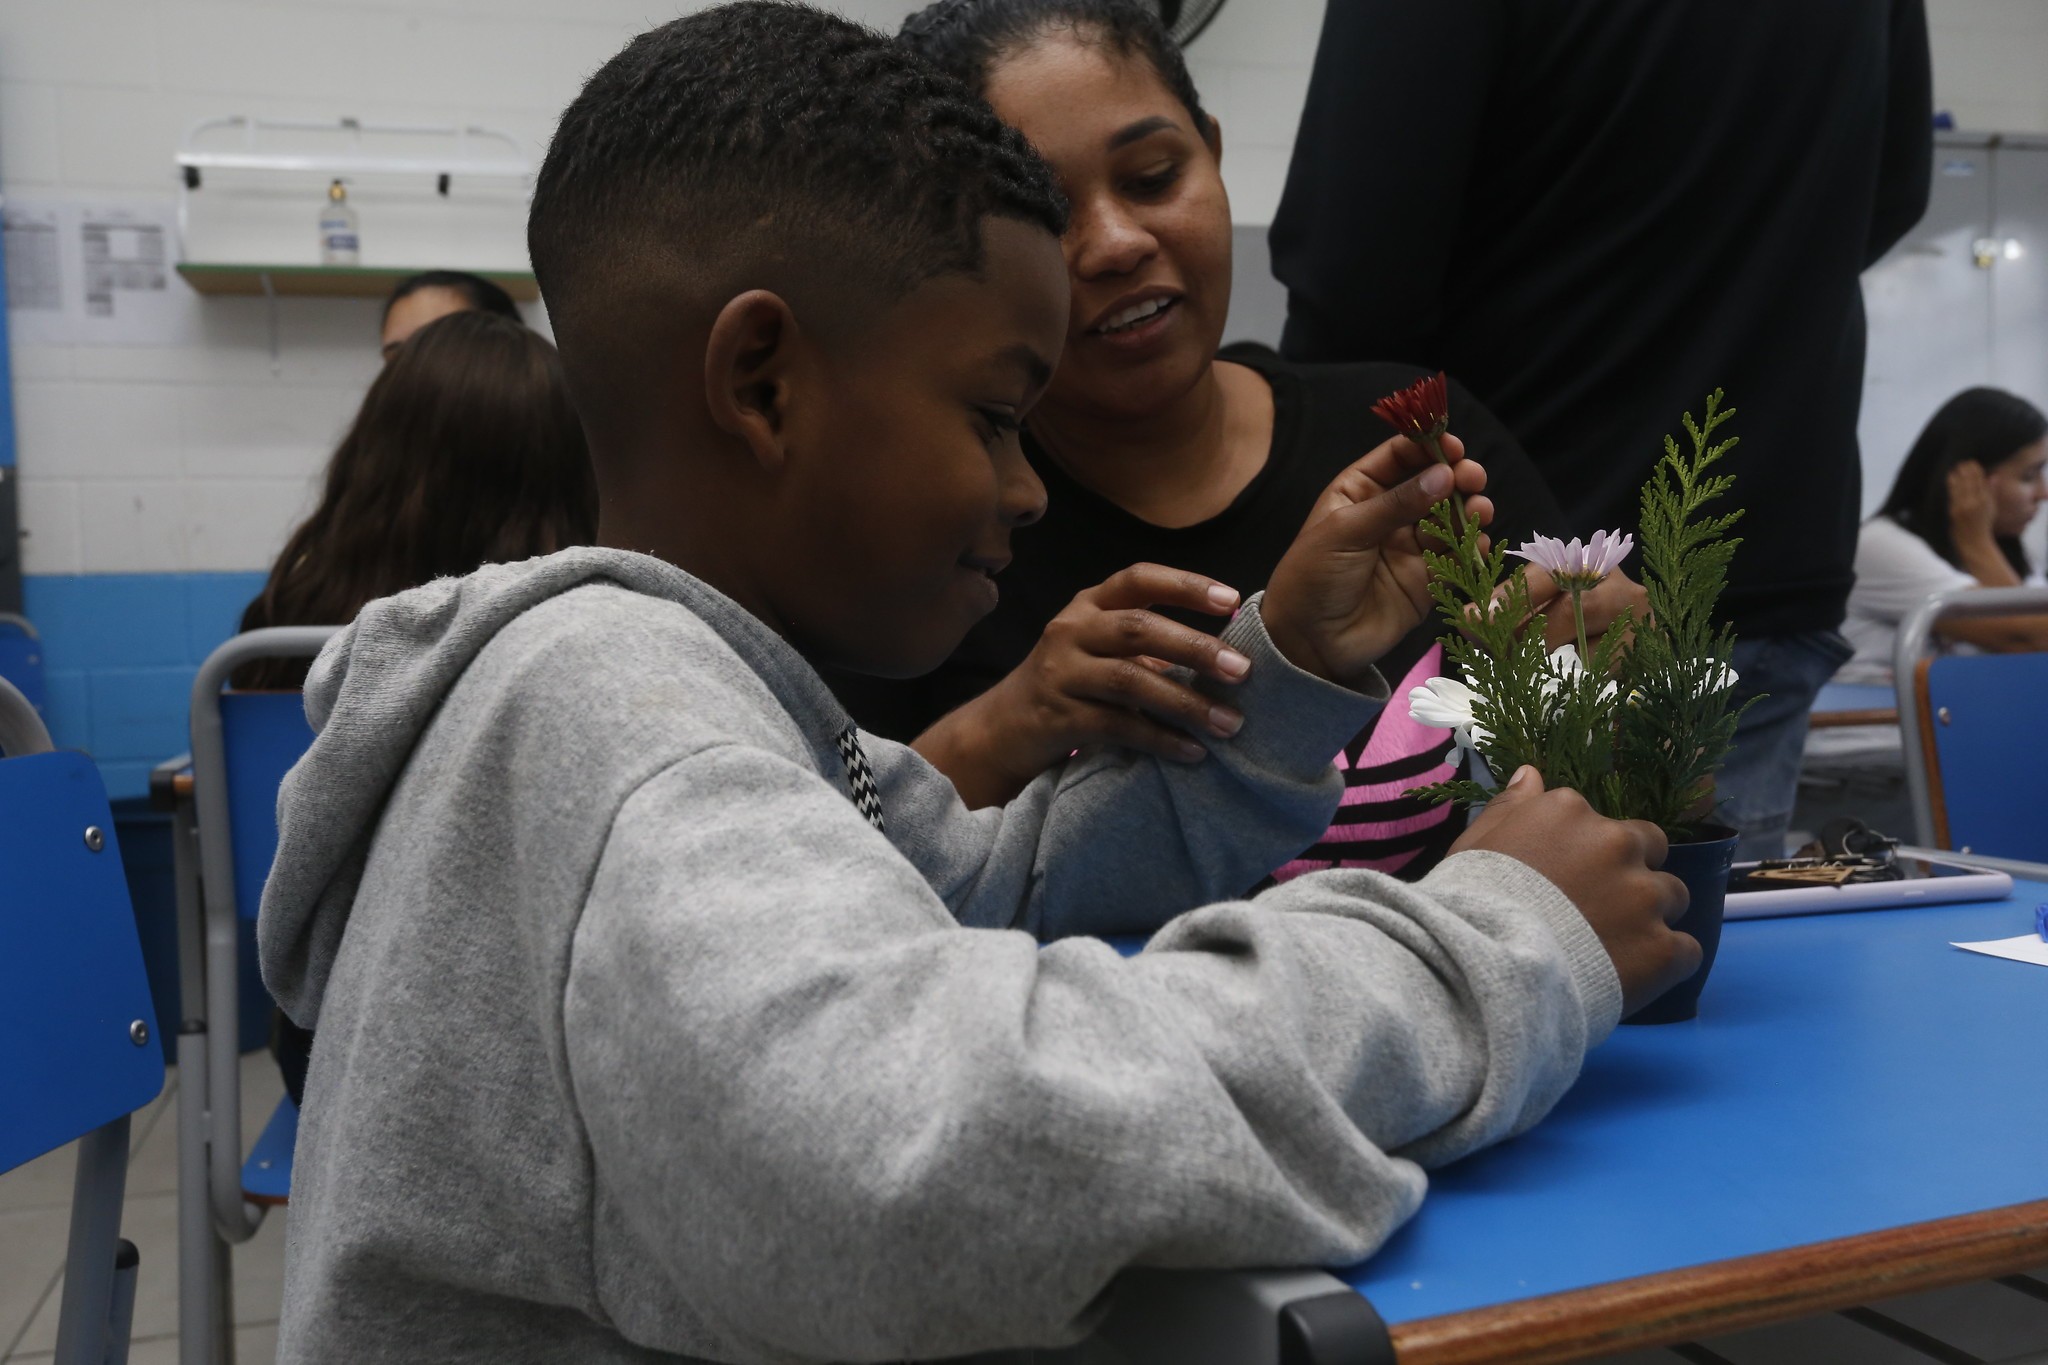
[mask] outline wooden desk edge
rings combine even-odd
[[[1844,710],[1823,712],[1815,711],[1810,714],[1809,725],[1812,730],[1879,725],[1897,725],[1899,718],[1895,708]]]
[[[1937,1287],[2017,1272],[2048,1262],[2048,1199],[1574,1290],[1493,1307],[1417,1320],[1395,1326],[1390,1333],[1400,1365],[1544,1365],[1681,1342]]]

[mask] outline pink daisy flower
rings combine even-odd
[[[1545,570],[1562,590],[1576,593],[1586,591],[1596,586],[1625,560],[1634,547],[1633,536],[1617,532],[1597,531],[1585,544],[1575,537],[1568,543],[1539,534],[1520,548],[1509,553]]]

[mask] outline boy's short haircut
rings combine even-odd
[[[631,304],[677,280],[709,287],[773,287],[759,273],[811,278],[859,296],[894,298],[937,274],[978,271],[982,263],[981,219],[994,214],[1063,233],[1068,208],[1049,170],[1025,141],[965,87],[902,45],[857,24],[801,5],[747,0],[691,14],[641,34],[593,76],[562,117],[538,177],[528,220],[533,267],[557,328],[596,337],[639,310]]]

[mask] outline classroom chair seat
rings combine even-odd
[[[288,1204],[292,1164],[299,1122],[299,1110],[288,1095],[281,1098],[243,1165],[241,1181],[244,1198],[254,1204],[274,1207]]]

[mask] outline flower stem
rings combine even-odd
[[[1438,462],[1448,468],[1452,468],[1451,463],[1443,450],[1439,440],[1441,430],[1424,433],[1422,439],[1427,449]],[[1455,523],[1461,542],[1466,533],[1467,526],[1462,507],[1462,499],[1458,496],[1454,483],[1448,498],[1453,511]]]
[[[1582,589],[1574,588],[1570,591],[1577,635],[1577,644],[1582,666],[1590,670],[1592,662],[1589,649],[1582,603]]]

